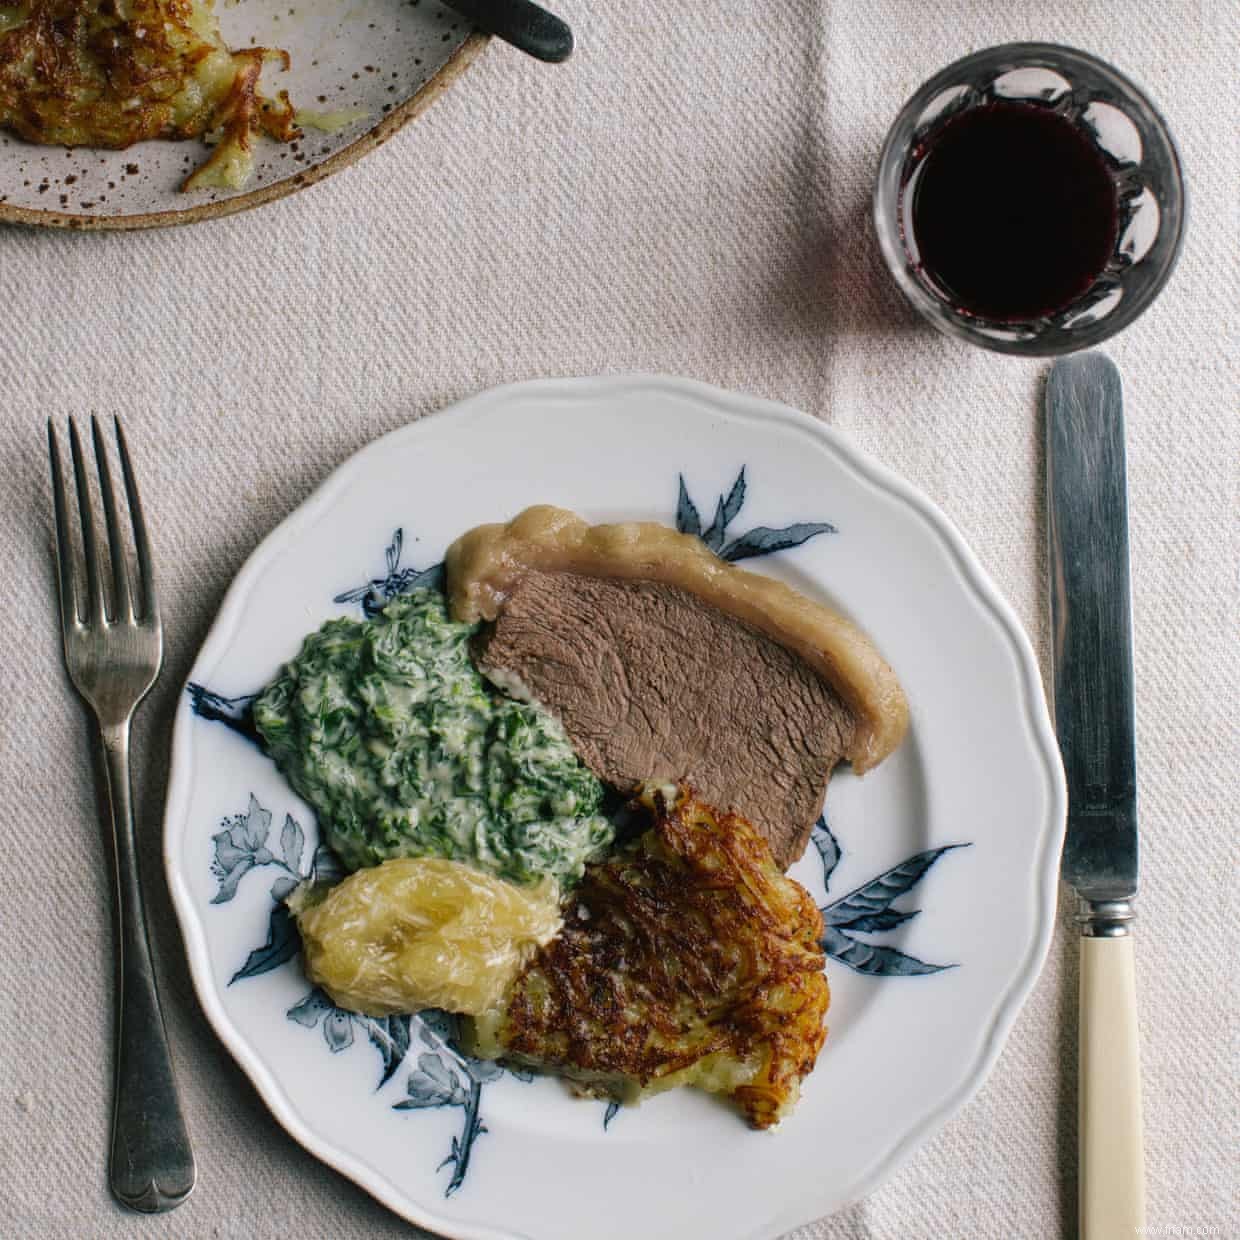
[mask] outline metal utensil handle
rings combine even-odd
[[[150,1214],[174,1209],[188,1196],[195,1184],[195,1164],[175,1085],[171,1058],[157,992],[138,875],[129,767],[129,721],[121,725],[99,729],[113,842],[118,987],[112,1143],[109,1176],[113,1194],[128,1207]]]
[[[450,6],[479,28],[502,39],[537,59],[553,63],[562,62],[570,56],[574,45],[572,31],[566,23],[530,0],[448,0]]]

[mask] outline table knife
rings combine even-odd
[[[1103,354],[1086,353],[1055,362],[1046,388],[1046,442],[1054,712],[1070,798],[1061,876],[1075,889],[1080,933],[1079,1216],[1081,1240],[1132,1240],[1145,1226],[1144,1172],[1140,1072],[1132,929],[1138,873],[1138,838],[1126,469],[1121,384],[1117,369]]]
[[[571,30],[565,22],[530,0],[444,0],[445,4],[465,17],[477,28],[500,38],[537,59],[554,63],[566,60],[571,54],[574,44]]]

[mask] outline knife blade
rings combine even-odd
[[[1126,468],[1121,383],[1117,368],[1102,354],[1088,354],[1059,361],[1052,369],[1046,391],[1054,701],[1056,723],[1069,791],[1068,827],[1062,863],[1062,875],[1084,899],[1095,901],[1124,901],[1136,895],[1138,868],[1135,743]]]
[[[1104,1240],[1141,1234],[1145,1224],[1144,1171],[1136,997],[1131,933],[1139,863],[1126,462],[1121,382],[1116,366],[1099,353],[1062,358],[1053,366],[1046,388],[1046,443],[1054,714],[1069,792],[1068,823],[1062,863],[1062,876],[1077,892],[1081,943],[1079,1107],[1079,1221],[1083,1240]]]
[[[465,17],[477,28],[500,38],[535,58],[551,63],[563,62],[571,55],[574,45],[571,29],[564,21],[530,0],[444,0],[445,4]]]

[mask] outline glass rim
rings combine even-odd
[[[904,103],[888,130],[880,154],[872,204],[874,224],[884,262],[898,286],[921,315],[942,332],[993,351],[1024,356],[1053,356],[1092,347],[1129,326],[1161,293],[1178,262],[1186,230],[1188,203],[1182,159],[1166,120],[1147,94],[1120,70],[1088,52],[1067,45],[1036,41],[1003,43],[971,53],[949,64],[922,83]],[[1022,68],[1045,68],[1060,72],[1082,67],[1103,80],[1139,118],[1145,131],[1158,143],[1169,167],[1165,197],[1159,194],[1160,230],[1150,254],[1157,250],[1156,269],[1138,295],[1123,299],[1113,312],[1078,329],[1070,337],[1047,341],[1037,337],[995,338],[980,328],[991,321],[966,315],[932,293],[915,276],[899,220],[903,176],[918,118],[939,94],[979,71],[994,70],[996,75]]]

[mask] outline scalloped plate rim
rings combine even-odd
[[[231,640],[246,596],[262,568],[297,534],[317,520],[372,456],[377,456],[395,440],[432,435],[444,420],[477,416],[515,396],[547,399],[651,391],[684,397],[737,416],[779,421],[799,429],[870,486],[900,500],[941,539],[970,598],[996,622],[1020,671],[1021,701],[1031,750],[1045,778],[1047,811],[1041,832],[1037,866],[1031,873],[1039,913],[1022,966],[998,999],[978,1053],[962,1080],[847,1185],[845,1195],[827,1208],[833,1214],[868,1196],[977,1093],[994,1065],[1047,957],[1056,922],[1060,854],[1066,822],[1067,794],[1060,758],[1034,650],[1016,615],[949,517],[924,493],[825,423],[782,403],[675,376],[636,372],[592,377],[525,380],[489,388],[397,428],[364,445],[335,468],[308,497],[258,544],[232,581],[194,661],[189,678]],[[174,827],[185,822],[189,770],[193,767],[190,736],[192,716],[183,689],[175,714],[163,838],[165,873],[185,943],[195,990],[213,1030],[237,1061],[274,1117],[302,1146],[410,1222],[458,1240],[536,1240],[525,1233],[455,1216],[441,1215],[412,1199],[358,1158],[314,1133],[259,1057],[229,1023],[217,999],[206,956],[205,935],[170,844]],[[773,1240],[822,1216],[792,1206],[737,1240]]]

